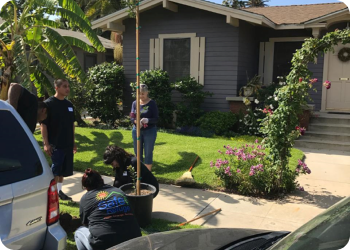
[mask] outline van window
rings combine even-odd
[[[43,171],[41,163],[37,154],[29,138],[19,123],[10,111],[4,110],[0,110],[0,186],[1,186],[32,178],[36,176],[41,175]]]

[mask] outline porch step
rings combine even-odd
[[[318,114],[318,116],[316,117],[312,117],[311,120],[311,124],[315,123],[318,124],[337,124],[346,125],[350,125],[350,114],[348,115],[327,114]]]
[[[331,123],[317,123],[311,122],[311,123],[309,126],[309,131],[316,132],[316,131],[318,132],[337,133],[341,133],[350,134],[350,125],[342,124],[338,124],[333,122]]]
[[[295,141],[295,146],[301,148],[321,149],[331,150],[344,151],[350,152],[350,142],[344,142],[327,140],[310,139],[302,138],[300,139]]]
[[[330,132],[312,131],[306,131],[305,135],[299,138],[299,140],[305,140],[303,139],[309,140],[313,140],[315,139],[325,141],[333,141],[346,142],[350,143],[350,133],[344,133]]]

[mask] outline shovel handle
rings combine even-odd
[[[198,160],[199,158],[199,156],[197,156],[195,160],[191,166],[189,170],[189,172],[191,172],[194,166]]]
[[[182,226],[194,221],[209,215],[212,214],[216,213],[221,211],[221,208],[217,209],[208,213],[205,214],[201,216],[197,217],[193,219],[180,224],[177,226]]]

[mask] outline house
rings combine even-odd
[[[288,74],[291,66],[291,60],[294,52],[301,47],[304,40],[311,37],[321,37],[328,32],[349,27],[350,19],[349,10],[345,4],[338,3],[250,8],[238,10],[202,0],[145,0],[140,3],[140,66],[141,70],[161,68],[169,72],[171,80],[190,75],[204,85],[204,89],[215,94],[211,97],[207,98],[203,106],[206,111],[214,110],[229,111],[237,100],[242,100],[238,96],[239,89],[246,84],[247,78],[256,75],[260,75],[265,85],[278,81],[276,76],[284,76]],[[317,93],[310,91],[315,111],[330,112],[350,112],[350,62],[342,63],[337,56],[340,49],[348,46],[340,45],[335,48],[335,52],[319,56],[316,64],[310,64],[309,68],[313,73],[313,77],[318,78]],[[93,28],[99,28],[116,32],[123,35],[124,63],[126,78],[128,82],[134,82],[136,77],[135,68],[136,61],[135,46],[135,19],[130,18],[128,9],[124,9],[92,22]],[[331,80],[332,88],[326,92],[322,84],[326,80]],[[132,101],[131,94],[126,93],[124,103],[130,107]],[[129,84],[125,84],[127,91],[131,92]],[[350,136],[347,144],[350,151]],[[350,135],[350,119],[348,127]],[[174,101],[178,100],[175,94]]]
[[[296,49],[300,48],[305,38],[320,37],[330,30],[346,28],[350,18],[349,11],[345,4],[339,3],[251,8],[238,10],[202,0],[145,0],[140,3],[140,20],[141,24],[140,35],[140,62],[141,70],[160,68],[167,70],[172,80],[189,74],[197,79],[200,83],[204,85],[204,89],[214,93],[213,97],[207,99],[202,108],[208,110],[215,110],[228,111],[230,107],[228,100],[232,97],[236,97],[240,87],[246,84],[247,78],[257,74],[261,76],[265,85],[277,80],[277,76],[288,74],[292,56]],[[314,100],[315,110],[350,111],[350,103],[345,97],[350,94],[350,88],[346,88],[349,93],[341,90],[346,81],[339,81],[340,77],[346,79],[346,72],[350,72],[350,68],[339,72],[343,64],[335,56],[329,55],[320,55],[316,65],[310,65],[310,69],[319,80],[328,79],[335,84],[330,91],[323,91],[322,85],[318,84],[318,92],[311,95]],[[135,81],[135,20],[128,17],[128,10],[124,9],[92,22],[94,28],[98,28],[123,33],[124,53],[124,64],[126,77],[129,82]],[[132,99],[128,99],[124,103],[131,103]],[[344,46],[338,46],[336,52]]]

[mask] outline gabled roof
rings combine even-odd
[[[91,43],[84,33],[77,31],[68,30],[62,29],[53,29],[56,30],[61,36],[65,36],[74,37],[81,40],[91,46],[93,45]],[[116,43],[108,39],[98,36],[99,39],[104,47],[104,48],[109,49],[114,49],[116,45]]]
[[[226,16],[227,22],[235,25],[235,20],[239,19],[256,24],[263,25],[274,28],[275,24],[268,19],[262,15],[253,13],[243,10],[239,10],[231,8],[218,4],[210,2],[203,0],[143,0],[139,6],[140,12],[146,11],[155,7],[162,5],[163,7],[176,12],[177,10],[177,4],[179,4],[199,9]],[[115,27],[115,24],[121,24],[123,20],[129,18],[129,10],[130,9],[126,8],[121,10],[96,20],[92,22],[93,29],[98,28],[114,30],[117,29],[124,29],[120,25]]]
[[[307,21],[319,19],[332,14],[336,14],[341,11],[348,10],[346,5],[342,3],[316,4],[306,5],[279,6],[267,7],[247,8],[238,10],[204,0],[145,0],[140,3],[140,12],[146,11],[159,5],[163,5],[163,7],[173,11],[177,11],[177,4],[184,5],[203,10],[219,14],[226,16],[227,23],[237,26],[237,19],[242,20],[256,24],[278,29],[300,29],[317,27],[321,27],[313,22],[306,23]],[[123,20],[128,18],[129,13],[127,8],[121,10],[99,19],[92,22],[92,27],[116,31],[119,32],[123,32],[125,28],[122,23]]]
[[[334,13],[348,8],[344,3],[338,3],[315,4],[305,5],[278,6],[264,7],[255,7],[243,9],[252,13],[259,14],[264,16],[273,22],[278,25],[285,24],[302,24],[308,21]]]

